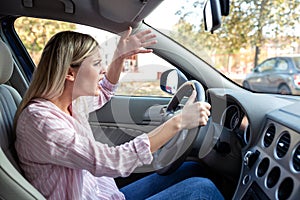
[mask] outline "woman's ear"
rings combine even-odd
[[[74,68],[70,67],[69,66],[68,74],[66,76],[66,80],[74,82],[72,81],[75,81],[76,75],[76,70]]]

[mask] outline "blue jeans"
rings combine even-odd
[[[208,199],[215,200],[224,199],[223,197],[211,180],[199,176],[203,175],[203,172],[198,163],[194,162],[185,162],[182,166],[173,173],[166,176],[162,176],[155,173],[145,177],[126,186],[119,190],[126,196],[126,200],[146,200],[144,199],[153,200],[177,200],[175,199],[182,200],[197,200],[195,199],[208,200]]]

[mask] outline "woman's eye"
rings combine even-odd
[[[93,64],[95,65],[93,66],[97,67],[101,67],[101,62],[98,62]]]

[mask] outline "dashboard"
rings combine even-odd
[[[253,93],[246,91],[239,92],[231,90],[221,89],[208,89],[208,99],[212,106],[212,112],[211,116],[213,123],[221,126],[222,133],[219,140],[226,141],[226,136],[229,150],[225,156],[218,158],[219,167],[218,171],[222,171],[230,176],[234,176],[238,177],[237,185],[233,199],[256,199],[260,200],[271,199],[300,199],[300,104],[299,97],[284,97],[277,95],[272,95]],[[216,160],[216,155],[210,155],[203,160],[213,166],[212,157]],[[224,153],[225,148],[218,149],[218,142],[215,149],[220,154]]]

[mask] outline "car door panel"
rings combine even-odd
[[[147,133],[155,128],[161,124],[162,118],[160,114],[162,109],[164,109],[169,102],[170,98],[164,97],[141,97],[119,96],[115,96],[106,104],[100,109],[90,114],[89,121],[96,140],[106,143],[110,145],[114,145],[121,144],[143,133]]]
[[[263,78],[263,74],[260,72],[255,73],[255,76],[250,79],[249,80],[250,84],[252,85],[252,89],[256,91],[261,91],[262,88],[260,87],[262,87],[261,84]]]
[[[253,90],[261,92],[266,92],[270,90],[269,85],[270,87],[269,78],[272,73],[274,73],[274,68],[277,60],[272,58],[265,61],[255,68],[253,77],[252,88]]]
[[[271,77],[270,75],[268,78],[268,87],[266,92],[276,93],[278,92],[278,88],[280,84],[284,82],[284,77],[283,79],[284,75],[280,72],[274,72]]]
[[[265,80],[263,87],[263,92],[274,92],[275,88],[274,84],[278,81],[278,75],[277,77],[275,73],[273,72],[273,75],[272,72],[270,73],[269,74],[265,76],[264,80]]]
[[[259,91],[263,92],[267,90],[268,88],[268,79],[269,75],[270,75],[268,71],[265,72],[264,71],[261,75],[260,84],[259,88],[258,86]]]

